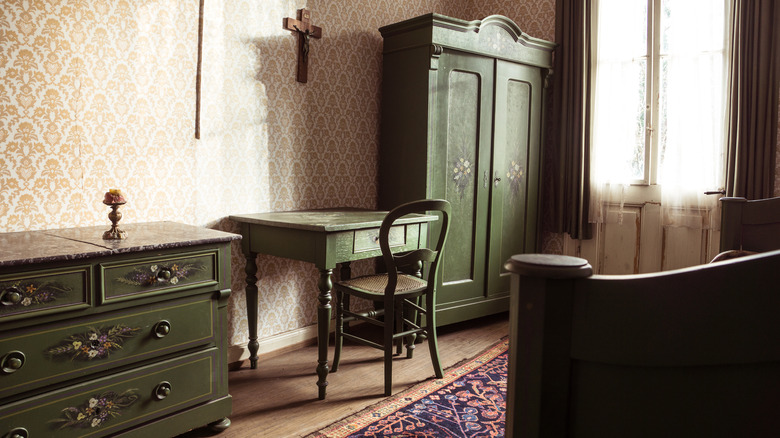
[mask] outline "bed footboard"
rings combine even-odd
[[[507,406],[507,437],[609,437],[613,436],[648,437],[780,436],[780,250],[707,265],[652,274],[621,276],[593,276],[586,260],[567,256],[519,255],[510,259],[505,267],[512,272],[509,374]]]

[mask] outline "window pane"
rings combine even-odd
[[[727,6],[725,0],[661,0],[661,27],[662,55],[674,54],[678,55],[722,50],[725,42],[725,18]]]
[[[720,163],[723,140],[725,73],[725,17],[726,5],[724,0],[662,0],[661,29],[662,44],[659,99],[659,156],[660,164],[659,183],[695,187],[716,187],[722,171]]]
[[[598,45],[599,59],[620,59],[633,58],[647,55],[647,0],[598,0],[598,28],[599,36]]]
[[[593,139],[595,166],[595,178],[602,181],[627,182],[645,179],[645,145],[647,70],[647,2],[643,0],[598,0],[597,42],[595,109],[593,128]]]

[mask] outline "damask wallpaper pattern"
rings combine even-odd
[[[108,211],[100,201],[107,188],[121,188],[130,200],[123,209],[125,222],[171,220],[237,232],[237,226],[224,218],[232,214],[287,209],[319,208],[340,205],[371,208],[376,205],[377,159],[381,78],[381,26],[432,11],[466,19],[477,19],[495,13],[506,13],[531,35],[551,39],[554,26],[554,0],[500,1],[403,0],[399,1],[205,0],[202,55],[201,140],[194,139],[199,0],[3,0],[0,15],[0,167],[0,231],[15,231],[106,224]],[[309,325],[316,319],[316,273],[311,265],[260,256],[260,336],[264,337]],[[295,82],[295,36],[282,29],[282,20],[304,7],[311,9],[313,22],[324,29],[323,39],[312,42],[308,85]],[[238,244],[234,246],[230,337],[234,345],[247,341],[243,261]]]
[[[553,40],[555,0],[205,0],[202,55],[201,140],[194,139],[199,0],[0,0],[0,232],[107,224],[107,209],[100,201],[107,188],[122,188],[130,202],[123,208],[125,222],[169,220],[237,232],[237,226],[226,219],[229,215],[273,210],[349,206],[371,208],[376,205],[377,164],[381,91],[381,26],[430,12],[471,20],[499,13],[514,19],[526,34]],[[312,265],[263,256],[259,257],[260,337],[267,337],[307,326],[316,321],[316,273]],[[313,23],[323,28],[323,38],[311,43],[309,83],[295,83],[296,37],[282,29],[282,20],[304,7],[311,9]],[[243,261],[238,243],[233,246],[233,292],[229,302],[231,343],[239,346],[247,341]]]

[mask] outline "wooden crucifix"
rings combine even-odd
[[[310,38],[321,38],[323,29],[310,23],[311,16],[309,10],[304,8],[297,11],[297,19],[287,18],[283,18],[283,28],[298,33],[297,81],[303,83],[307,81],[309,46]]]

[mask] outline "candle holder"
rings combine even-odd
[[[109,211],[108,217],[112,223],[111,229],[103,233],[103,240],[113,240],[126,239],[128,234],[124,231],[118,228],[118,222],[122,219],[122,214],[118,208],[126,202],[119,202],[117,203],[104,203],[112,208],[110,212]]]

